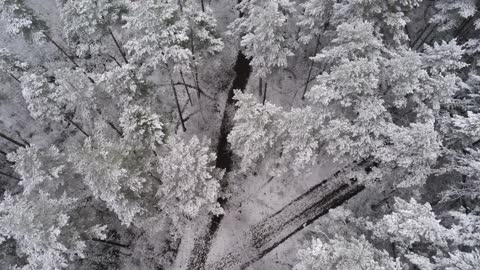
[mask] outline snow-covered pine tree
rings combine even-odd
[[[368,22],[363,18],[353,19],[357,16],[368,16],[369,12],[354,13],[354,8],[344,3],[335,6],[333,18],[339,23],[342,18],[346,21],[336,27],[335,38],[313,58],[316,62],[328,63],[330,68],[317,77],[317,81],[307,94],[308,107],[292,111],[289,117],[303,113],[305,119],[317,119],[317,123],[305,121],[303,128],[298,126],[302,121],[295,121],[297,129],[303,130],[303,135],[308,142],[293,148],[297,151],[310,153],[318,151],[317,146],[325,144],[325,149],[337,160],[343,162],[360,161],[371,157],[384,167],[383,171],[395,171],[404,175],[406,181],[401,185],[406,186],[423,183],[440,153],[440,139],[436,134],[434,122],[442,107],[450,102],[454,94],[464,85],[454,72],[466,65],[461,60],[464,51],[453,42],[438,44],[428,47],[422,53],[413,51],[404,45],[399,45],[402,39],[398,38],[398,42],[387,44],[375,27],[378,21]],[[232,139],[233,146],[243,156],[242,151],[249,145],[238,139],[242,134],[233,132]],[[261,113],[263,109],[248,105],[256,114]],[[278,135],[278,127],[282,124],[269,124]],[[282,133],[278,138],[269,139],[269,143],[282,140]],[[316,154],[310,154],[304,161],[309,162]],[[386,29],[396,29],[396,26],[386,25]],[[242,123],[247,120],[239,117],[237,121]],[[278,155],[282,152],[281,148],[276,150]],[[276,116],[277,120],[285,117]]]
[[[62,16],[63,32],[50,33],[60,28],[44,29],[40,33],[58,54],[44,63],[20,61],[16,55],[1,49],[1,69],[20,83],[21,89],[31,115],[36,119],[47,122],[54,121],[76,126],[85,136],[69,138],[51,138],[57,146],[33,145],[25,149],[21,148],[9,156],[20,179],[19,187],[22,192],[3,198],[1,221],[10,224],[1,234],[14,240],[27,257],[24,269],[62,269],[76,266],[87,251],[86,244],[91,238],[102,239],[104,235],[91,233],[97,224],[77,220],[79,209],[85,207],[94,213],[108,209],[116,215],[107,218],[112,222],[107,229],[114,230],[122,223],[146,234],[174,231],[178,240],[185,225],[198,215],[213,212],[218,215],[222,210],[216,203],[219,193],[219,180],[223,173],[214,167],[215,157],[207,140],[178,136],[156,100],[165,93],[153,91],[158,83],[145,76],[162,67],[156,66],[147,72],[132,54],[123,54],[123,36],[133,35],[132,40],[146,34],[138,29],[130,32],[128,23],[138,19],[143,23],[153,22],[153,17],[140,17],[133,2],[99,1],[58,1],[59,12]],[[216,23],[210,11],[200,12],[197,4],[192,1],[183,1],[184,8],[173,1],[167,4],[178,13],[182,32],[188,42],[168,43],[175,49],[189,51],[188,68],[199,65],[204,58],[221,50],[223,45],[215,30]],[[28,245],[23,236],[48,238],[48,242]],[[20,38],[33,24],[26,24],[11,33]],[[170,18],[169,9],[157,9],[158,14]],[[124,15],[128,24],[124,28],[119,28]],[[25,15],[19,12],[13,14],[18,21]],[[166,20],[158,25],[166,28],[170,22]],[[138,49],[147,49],[150,44],[142,44]],[[171,63],[182,65],[178,57]],[[60,39],[63,35],[66,39],[66,47]],[[116,36],[115,30],[127,32]],[[21,222],[29,225],[16,228]],[[119,52],[125,61],[118,60]],[[160,29],[164,35],[170,30]],[[7,0],[3,5],[12,5]],[[43,206],[52,212],[45,212]]]
[[[41,38],[40,31],[45,30],[47,26],[44,21],[40,19],[35,15],[35,11],[26,4],[24,0],[7,0],[0,2],[0,19],[5,23],[3,28],[8,34],[15,35],[21,35],[30,40],[37,40]]]
[[[66,39],[71,47],[74,48],[76,56],[81,57],[97,57],[102,54],[112,53],[101,43],[110,38],[110,43],[114,43],[118,48],[122,57],[124,57],[123,51],[118,42],[117,38],[113,32],[112,27],[120,24],[122,16],[126,11],[126,8],[121,1],[103,0],[99,1],[83,0],[79,1],[63,0],[57,0],[61,16],[63,21],[64,33]]]
[[[287,0],[270,0],[266,1],[250,0],[246,1],[242,1],[237,5],[237,9],[241,12],[242,16],[234,21],[229,27],[233,35],[241,37],[240,43],[244,50],[245,55],[252,58],[251,64],[254,68],[254,76],[265,78],[274,68],[284,68],[288,65],[287,58],[293,55],[293,51],[297,43],[291,35],[291,26],[289,20],[293,19],[296,12],[296,6],[294,2]]]
[[[474,269],[479,264],[478,255],[478,235],[473,228],[478,225],[479,216],[475,214],[469,215],[454,211],[443,218],[448,219],[454,219],[452,226],[444,226],[442,221],[433,211],[430,203],[420,204],[415,199],[405,200],[396,197],[392,212],[374,220],[349,217],[347,222],[343,219],[341,226],[348,226],[349,237],[336,235],[332,237],[322,231],[326,229],[318,226],[313,230],[314,236],[304,249],[300,249],[297,256],[298,262],[293,269],[315,269],[326,264],[330,267],[337,269],[403,269],[414,266],[421,270],[434,269]],[[380,250],[375,247],[390,247],[386,250]]]
[[[181,1],[168,1],[162,2],[150,0],[143,2],[130,2],[128,6],[130,10],[129,15],[125,16],[126,23],[124,29],[133,36],[125,45],[128,53],[132,58],[135,63],[141,63],[142,69],[147,73],[151,73],[152,70],[165,68],[167,66],[176,70],[187,69],[188,71],[193,64],[193,58],[196,54],[199,58],[203,53],[215,53],[219,51],[223,48],[223,43],[215,33],[215,19],[210,14],[199,11],[199,7],[196,1],[183,0]]]
[[[389,270],[398,270],[402,269],[401,264],[393,259],[386,251],[376,249],[371,243],[367,241],[364,235],[360,236],[359,238],[347,239],[341,236],[336,236],[323,242],[320,238],[314,238],[308,247],[298,251],[298,258],[300,262],[295,265],[293,269],[298,270],[332,269],[345,270],[349,269],[356,270],[367,269],[378,270],[382,269]]]

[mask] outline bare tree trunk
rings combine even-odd
[[[59,50],[73,63],[76,68],[80,68],[78,64],[75,62],[74,58],[70,55],[57,43],[47,34],[45,33],[47,32],[42,32],[47,39]],[[84,72],[84,73],[87,77],[91,83],[95,83],[95,81],[89,76]]]
[[[432,24],[428,23],[418,36],[416,38],[410,45],[411,48],[415,48],[417,46],[415,46],[416,44],[424,34],[430,26]]]
[[[263,94],[263,97],[262,104],[265,105],[267,93],[267,82],[265,82]]]
[[[75,65],[78,69],[79,66],[75,61],[72,56],[71,56],[57,43],[45,32],[43,32],[44,36],[58,49]]]
[[[0,175],[2,175],[18,181],[21,181],[21,179],[19,178],[8,174],[0,171]]]
[[[260,98],[262,95],[263,83],[262,78],[259,78],[259,83],[258,94]]]
[[[65,119],[65,120],[71,124],[75,127],[82,133],[87,137],[90,137],[90,135],[83,130],[80,126],[80,125],[74,122],[73,120],[66,116]]]
[[[126,57],[126,55],[124,51],[122,49],[112,31],[109,26],[108,30],[111,36],[114,41],[114,42],[122,57],[125,62],[126,63],[128,64],[129,63]]]
[[[28,146],[24,144],[2,133],[0,133],[0,137],[18,146],[25,148]]]
[[[183,131],[186,132],[186,129],[183,117],[182,118],[182,113],[179,102],[175,86],[174,87],[174,83],[172,79],[170,79],[171,81],[171,86],[174,96],[177,108],[177,109],[179,116]]]
[[[110,245],[123,248],[127,248],[130,246],[128,245],[119,243],[112,241],[99,239],[97,238],[92,238],[91,240],[95,242],[97,242]]]
[[[188,87],[187,85],[182,71],[180,71],[180,75],[188,97],[190,104],[193,105],[193,103],[189,92]],[[198,89],[197,90],[198,92]]]
[[[419,50],[432,34],[436,28],[437,28],[438,24],[435,24],[431,26],[429,31],[428,32],[426,36],[425,34],[425,38],[421,40],[421,41],[417,46],[411,47],[415,50]]]
[[[311,75],[313,68],[314,62],[313,60],[309,60],[311,61],[307,76],[307,77],[304,90],[302,96],[302,100],[306,99],[305,98],[305,95],[308,89],[308,87],[310,80]],[[317,37],[317,40],[315,48],[314,55],[313,55],[314,57],[317,53],[320,45],[320,37],[321,36]]]
[[[20,84],[21,84],[21,81],[14,75],[10,73],[6,73],[17,82]]]
[[[124,137],[122,136],[124,136],[122,131],[115,126],[111,121],[106,121],[109,126],[122,138]]]

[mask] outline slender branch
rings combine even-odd
[[[180,85],[184,85],[188,87],[196,90],[202,95],[206,97],[211,100],[215,100],[215,98],[206,93],[201,89],[187,83],[178,82],[174,82],[174,84],[175,86]],[[167,83],[169,84],[161,84],[158,86],[171,86],[171,83]]]
[[[21,179],[17,177],[10,175],[1,171],[0,170],[0,175],[1,175],[14,179],[18,181],[21,181]]]
[[[90,135],[83,130],[80,126],[80,125],[76,123],[71,119],[67,117],[65,117],[66,122],[67,121],[74,126],[80,131],[87,137],[90,137]]]
[[[471,18],[466,19],[465,18],[459,28],[455,31],[454,36],[454,38],[456,38],[462,33],[464,29],[470,22],[473,18],[474,16],[469,17]]]
[[[113,60],[114,60],[114,61],[117,65],[117,66],[121,67],[121,65],[116,58],[108,54],[106,55]]]
[[[2,133],[0,133],[0,137],[3,138],[8,141],[18,146],[25,148],[28,147],[25,144],[21,143],[18,141],[9,137],[6,135]]]
[[[430,26],[432,24],[428,23],[426,26],[416,38],[410,45],[411,48],[415,48],[416,43],[417,43],[427,30]]]
[[[128,64],[129,63],[126,57],[126,54],[125,53],[121,48],[118,42],[118,41],[114,35],[111,29],[109,27],[108,30],[112,38],[122,57],[125,62],[126,63]]]
[[[307,91],[311,74],[313,69],[314,62],[313,60],[309,60],[311,61],[310,66],[309,68],[307,77],[304,90],[302,96],[302,100],[306,99],[305,98],[305,95]],[[320,45],[320,36],[318,36],[317,38],[316,47],[315,45],[314,57],[317,53]]]
[[[180,106],[177,94],[173,80],[171,78],[171,87],[174,94],[174,96],[178,112],[179,116],[183,131],[186,132],[186,129]]]
[[[480,144],[480,139],[476,140],[476,141],[472,143],[472,146],[478,146],[476,145]]]
[[[188,88],[186,84],[184,76],[182,71],[180,69],[180,74],[183,84],[185,88],[185,90],[187,94],[190,104],[193,105],[193,104]]]
[[[260,98],[262,95],[262,88],[263,84],[261,76],[259,79],[259,87],[258,91]]]
[[[74,64],[78,69],[79,67],[79,66],[75,61],[72,56],[71,56],[58,44],[47,34],[44,31],[42,32],[47,39],[58,49]]]
[[[109,126],[116,131],[117,134],[122,138],[124,137],[123,133],[110,121],[106,121]]]
[[[105,244],[112,245],[118,247],[125,248],[129,248],[129,245],[119,243],[107,240],[104,240],[96,238],[92,238],[91,241],[97,242]]]
[[[438,25],[439,24],[434,24],[431,28],[427,35],[425,37],[418,45],[419,46],[416,46],[415,50],[419,50],[428,39],[433,32],[436,28]]]
[[[71,56],[57,43],[47,34],[44,31],[42,32],[52,44],[54,44],[57,49],[58,49],[72,62],[76,68],[80,68],[80,67],[75,61],[73,57]],[[95,82],[89,75],[84,72],[83,72],[87,77],[91,83],[95,83]]]
[[[263,94],[263,97],[262,104],[265,105],[267,93],[267,82],[265,82]]]
[[[21,84],[21,81],[14,75],[10,73],[7,73],[7,74],[20,84]]]

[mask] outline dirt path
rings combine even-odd
[[[236,244],[225,251],[224,255],[220,256],[214,260],[210,258],[205,269],[214,270],[222,270],[245,269],[249,266],[263,257],[290,237],[304,228],[320,217],[326,214],[329,210],[342,204],[357,194],[364,189],[363,185],[359,184],[356,180],[347,178],[351,170],[363,169],[357,165],[339,171],[328,178],[322,181],[278,211],[257,224],[252,226],[235,241]]]
[[[232,171],[233,166],[232,153],[229,148],[227,138],[232,128],[232,121],[236,110],[235,106],[235,102],[233,98],[235,89],[245,90],[251,71],[250,62],[241,51],[239,51],[234,69],[235,75],[232,85],[229,91],[222,121],[217,149],[217,154],[216,167],[219,168],[225,169],[226,173]],[[224,216],[220,215],[218,216],[211,216],[210,219],[205,226],[206,230],[202,232],[196,233],[197,237],[195,238],[188,265],[186,269],[191,270],[196,270],[205,269],[205,264],[210,247],[215,234],[218,230],[220,224]],[[223,191],[227,188],[228,184],[225,176],[221,183]],[[219,198],[218,201],[222,207],[226,204],[226,199]]]

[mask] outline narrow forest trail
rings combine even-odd
[[[234,241],[235,245],[230,247],[219,256],[213,256],[209,254],[216,239],[217,233],[221,226],[224,215],[202,217],[184,236],[176,260],[174,269],[183,270],[200,270],[211,269],[222,270],[245,269],[263,257],[293,235],[325,214],[331,209],[342,204],[363,190],[364,186],[348,176],[351,170],[365,169],[365,164],[353,165],[341,170],[321,181],[302,194],[298,196],[278,211],[240,233],[239,238]],[[250,60],[240,51],[238,55],[234,69],[235,77],[229,90],[221,125],[219,139],[217,147],[217,154],[216,167],[224,169],[228,173],[232,171],[235,166],[228,143],[227,138],[232,128],[234,115],[236,111],[235,102],[233,98],[235,89],[245,90],[251,73]],[[227,181],[228,177],[223,177],[221,184],[223,190],[227,189],[228,185]],[[218,201],[222,207],[227,204],[227,200],[220,197]]]
[[[326,214],[329,210],[338,206],[344,203],[364,189],[364,186],[348,176],[352,169],[361,169],[361,167],[353,166],[341,170],[311,188],[306,192],[302,194],[278,211],[262,220],[262,221],[250,227],[236,238],[233,245],[223,252],[223,255],[208,259],[206,269],[213,270],[230,270],[245,269],[255,262],[262,258],[293,235],[312,223],[320,217]]]
[[[244,91],[248,82],[251,72],[250,60],[246,58],[243,53],[239,50],[234,68],[235,76],[231,86],[229,89],[221,125],[216,154],[217,154],[216,167],[225,170],[225,175],[221,182],[221,187],[223,191],[228,187],[227,178],[227,174],[232,171],[233,165],[232,152],[229,147],[227,138],[232,128],[233,120],[236,110],[234,96],[234,90],[238,89]],[[180,264],[177,257],[177,269],[200,270],[205,269],[205,265],[210,248],[216,232],[218,231],[220,224],[224,216],[222,215],[215,216],[211,215],[208,219],[200,225],[204,230],[190,232],[195,235],[193,245],[190,245],[191,251],[186,253],[188,258],[188,264]],[[219,197],[218,202],[222,207],[226,204],[227,200]],[[186,259],[183,254],[183,259]]]

